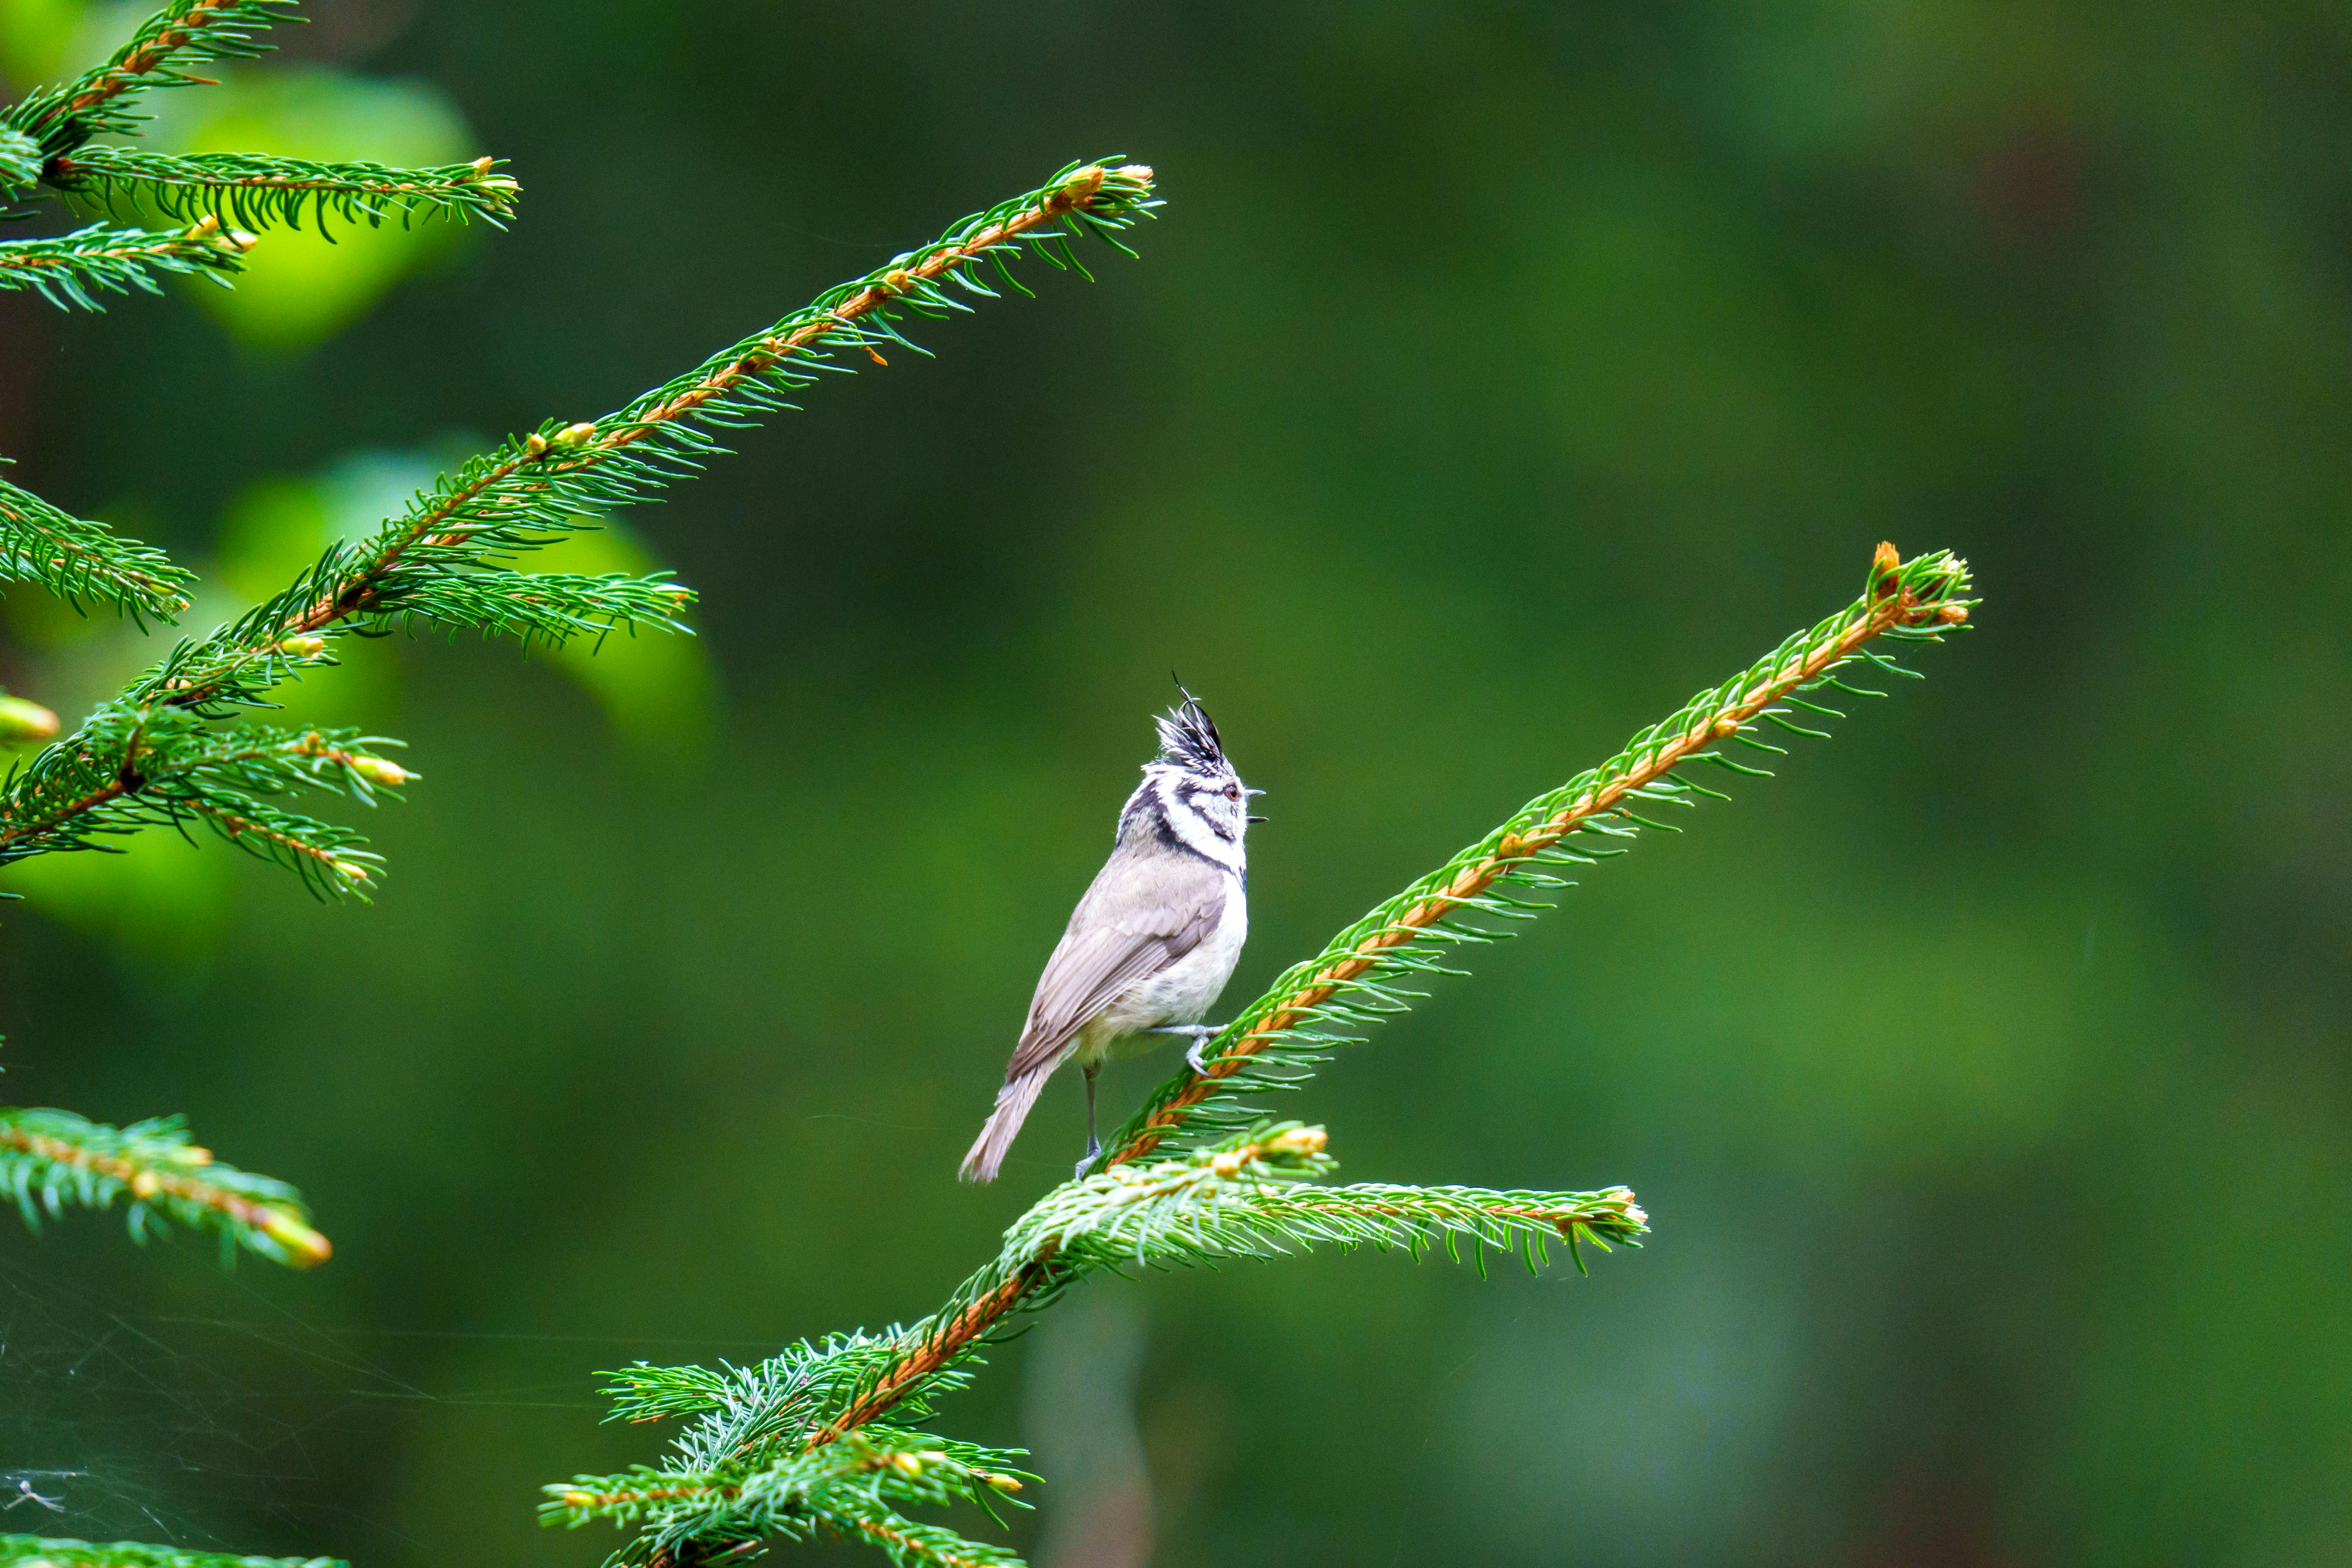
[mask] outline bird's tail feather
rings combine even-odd
[[[995,1108],[963,1162],[960,1173],[962,1179],[981,1183],[994,1181],[1004,1157],[1057,1061],[1006,1082],[998,1092]]]

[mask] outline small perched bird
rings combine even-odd
[[[1229,980],[1247,934],[1244,843],[1248,798],[1264,792],[1245,787],[1226,757],[1211,718],[1181,685],[1181,704],[1156,721],[1161,753],[1143,767],[1143,781],[1122,809],[1112,853],[1080,901],[1043,973],[993,1110],[961,1168],[965,1180],[992,1181],[1045,1082],[1066,1061],[1076,1057],[1086,1082],[1089,1137],[1080,1171],[1100,1152],[1095,1121],[1096,1077],[1108,1055],[1140,1047],[1135,1037],[1150,1033],[1189,1036],[1188,1059],[1199,1069],[1201,1047],[1216,1031],[1200,1022]]]

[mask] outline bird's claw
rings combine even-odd
[[[1190,1041],[1185,1055],[1186,1062],[1197,1075],[1208,1076],[1207,1060],[1203,1054],[1207,1044],[1221,1032],[1221,1026],[1197,1024],[1163,1026],[1153,1029],[1151,1033],[1186,1036]]]

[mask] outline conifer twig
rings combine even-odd
[[[0,126],[0,195],[10,190],[32,185],[38,181],[44,162],[41,147],[37,141],[18,131]]]
[[[418,215],[439,214],[461,219],[477,216],[499,227],[512,215],[520,186],[488,156],[463,163],[421,168],[397,168],[364,162],[331,163],[241,153],[168,153],[107,144],[94,144],[49,159],[41,178],[54,188],[76,197],[142,201],[171,217],[190,220],[207,215],[242,229],[300,226],[306,211],[323,234],[329,212],[350,223],[379,224],[394,216],[405,226]]]
[[[308,1268],[326,1260],[332,1253],[327,1239],[310,1226],[297,1193],[285,1184],[215,1163],[209,1151],[194,1146],[178,1118],[159,1119],[117,1130],[56,1110],[0,1109],[0,1189],[32,1226],[70,1205],[103,1209],[127,1195],[129,1228],[135,1241],[175,1223],[217,1234],[226,1250],[239,1247],[292,1268]]]
[[[1755,738],[1766,723],[1785,733],[1821,736],[1824,731],[1790,719],[1791,707],[1818,721],[1840,715],[1797,695],[1825,685],[1853,695],[1879,695],[1845,686],[1835,672],[1859,658],[1885,669],[1902,670],[1866,647],[1881,637],[1932,641],[1968,619],[1966,565],[1944,552],[1903,562],[1892,544],[1882,544],[1874,559],[1865,593],[1850,607],[1790,639],[1754,666],[1634,737],[1616,757],[1530,803],[1504,825],[1340,933],[1318,956],[1288,971],[1202,1050],[1206,1071],[1186,1069],[1164,1085],[1109,1144],[1106,1163],[1117,1164],[1147,1156],[1213,1099],[1238,1090],[1288,1087],[1292,1079],[1248,1070],[1255,1058],[1271,1054],[1293,1069],[1312,1067],[1323,1047],[1343,1039],[1315,1027],[1321,1023],[1362,1024],[1401,1008],[1402,994],[1373,978],[1383,973],[1444,972],[1423,948],[1490,940],[1502,933],[1452,923],[1464,910],[1521,918],[1542,907],[1496,894],[1497,885],[1547,889],[1564,885],[1541,868],[1588,863],[1619,849],[1568,844],[1580,834],[1618,840],[1666,825],[1639,814],[1639,806],[1696,805],[1695,796],[1718,795],[1676,774],[1687,763],[1708,763],[1739,774],[1762,775],[1766,770],[1733,762],[1716,748],[1727,742],[1772,754],[1781,750]]]
[[[57,308],[105,309],[92,289],[125,293],[134,288],[152,295],[161,291],[152,273],[203,276],[225,285],[226,276],[238,271],[254,236],[225,228],[209,214],[184,230],[156,231],[94,225],[68,235],[50,237],[0,241],[0,289],[34,289]]]
[[[194,579],[157,549],[117,534],[103,524],[75,517],[0,478],[0,577],[38,583],[71,603],[89,597],[108,602],[132,615],[150,615],[167,622],[190,604],[187,590]]]
[[[167,0],[108,61],[64,86],[31,93],[0,115],[0,125],[31,136],[51,155],[73,150],[98,134],[130,132],[139,121],[129,102],[141,89],[210,84],[183,66],[253,57],[268,50],[257,34],[277,22],[300,20],[293,13],[298,0]]]
[[[871,1533],[869,1523],[919,1548],[918,1562],[1018,1563],[998,1550],[904,1519],[897,1510],[972,1501],[992,1512],[1032,1478],[1013,1467],[1018,1454],[897,1428],[875,1427],[822,1449],[773,1458],[759,1464],[705,1470],[662,1470],[642,1466],[614,1476],[584,1476],[547,1487],[541,1522],[575,1527],[598,1521],[638,1525],[656,1552],[683,1546],[752,1542],[770,1536],[803,1541],[823,1531]]]
[[[1511,1251],[1537,1268],[1552,1242],[1636,1243],[1646,1219],[1627,1190],[1570,1194],[1311,1184],[1331,1169],[1323,1129],[1284,1123],[1261,1125],[1205,1150],[1103,1172],[1056,1188],[1006,1231],[998,1258],[966,1280],[947,1306],[915,1326],[883,1336],[845,1335],[732,1373],[642,1365],[614,1374],[616,1419],[697,1416],[677,1443],[677,1464],[549,1486],[544,1521],[575,1526],[595,1520],[636,1526],[639,1537],[619,1560],[657,1564],[706,1555],[776,1532],[795,1539],[819,1528],[872,1535],[860,1521],[875,1520],[945,1556],[918,1560],[1013,1563],[1007,1554],[899,1518],[899,1508],[965,1500],[987,1503],[1021,1484],[1010,1455],[876,1421],[894,1405],[913,1419],[927,1415],[929,1397],[961,1384],[972,1340],[929,1367],[920,1385],[889,1381],[914,1349],[941,1344],[975,1316],[1000,1312],[1008,1298],[1036,1310],[1081,1279],[1104,1270],[1273,1256],[1319,1244],[1406,1247]]]
[[[184,642],[62,740],[0,784],[0,865],[39,852],[83,848],[151,823],[206,819],[235,841],[301,871],[338,861],[337,874],[310,877],[314,889],[331,894],[365,886],[348,837],[305,817],[256,813],[257,798],[304,780],[251,778],[234,795],[202,747],[207,721],[266,702],[268,691],[327,658],[328,637],[426,620],[552,641],[638,625],[675,630],[692,594],[663,574],[592,577],[514,571],[508,562],[602,512],[646,497],[722,448],[708,430],[749,424],[833,364],[830,356],[885,343],[914,348],[898,326],[908,314],[937,318],[971,308],[962,297],[994,298],[979,269],[1010,280],[1009,259],[1024,250],[1075,268],[1069,237],[1088,232],[1117,246],[1118,232],[1154,206],[1149,169],[1104,162],[1069,165],[1044,186],[966,219],[941,239],[839,288],[600,420],[565,425],[555,419],[445,476],[366,541],[334,545],[290,588],[206,637]],[[181,765],[182,748],[201,765]]]
[[[350,1568],[346,1563],[331,1558],[271,1558],[215,1552],[131,1542],[96,1543],[69,1539],[47,1539],[26,1535],[0,1535],[0,1568]]]
[[[1647,1219],[1626,1189],[1554,1194],[1307,1183],[1327,1169],[1320,1131],[1290,1125],[1232,1132],[1236,1091],[1295,1087],[1341,1036],[1328,1026],[1370,1024],[1418,996],[1389,978],[1444,971],[1426,950],[1494,940],[1501,932],[1456,923],[1463,910],[1526,918],[1540,908],[1498,889],[1564,886],[1543,868],[1589,862],[1622,847],[1569,842],[1582,834],[1620,841],[1658,823],[1639,812],[1718,794],[1679,775],[1700,761],[1742,775],[1765,772],[1723,754],[1727,744],[1774,753],[1761,728],[1811,736],[1833,710],[1806,695],[1825,689],[1872,696],[1840,678],[1858,662],[1890,673],[1912,673],[1871,646],[1883,640],[1931,642],[1968,621],[1968,570],[1947,552],[1903,562],[1890,544],[1876,553],[1859,600],[1634,738],[1618,756],[1532,802],[1494,832],[1341,933],[1319,955],[1288,971],[1211,1045],[1207,1073],[1181,1072],[1112,1140],[1110,1159],[1051,1192],[1011,1227],[997,1258],[965,1280],[938,1311],[905,1330],[804,1342],[758,1366],[728,1373],[642,1367],[614,1375],[616,1417],[695,1416],[676,1445],[685,1470],[709,1472],[814,1454],[889,1415],[920,1421],[934,1396],[962,1385],[977,1349],[1093,1269],[1129,1264],[1256,1255],[1320,1241],[1422,1248],[1440,1240],[1517,1252],[1537,1267],[1549,1241],[1635,1241]],[[714,1518],[682,1500],[627,1560],[679,1568],[728,1538],[702,1531]]]

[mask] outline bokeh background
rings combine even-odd
[[[0,445],[19,480],[205,567],[209,625],[485,438],[604,409],[1070,159],[1118,151],[1158,166],[1168,205],[1139,249],[922,336],[939,355],[828,381],[700,479],[578,546],[575,565],[658,562],[701,590],[698,641],[622,644],[593,666],[431,637],[362,649],[299,710],[406,738],[425,783],[368,821],[394,871],[376,904],[331,909],[217,845],[12,868],[0,946],[7,1097],[119,1121],[180,1110],[223,1156],[299,1183],[338,1252],[300,1278],[183,1241],[135,1249],[98,1216],[0,1237],[0,1529],[347,1556],[369,1567],[595,1562],[613,1540],[535,1528],[537,1485],[656,1457],[659,1432],[599,1426],[591,1373],[634,1359],[752,1359],[793,1337],[921,1313],[1077,1152],[1078,1089],[1055,1085],[996,1188],[952,1181],[1051,942],[1105,849],[1174,667],[1208,702],[1274,819],[1254,837],[1254,930],[1234,1000],[1505,813],[1856,592],[1874,542],[1960,551],[1979,573],[1978,629],[1735,802],[1587,877],[1557,913],[1330,1068],[1287,1110],[1325,1121],[1352,1178],[1636,1188],[1657,1234],[1581,1279],[1339,1256],[1089,1287],[947,1405],[946,1430],[1035,1447],[1052,1480],[1011,1539],[1054,1568],[1141,1563],[2331,1564],[2352,1559],[2352,1166],[2346,508],[2352,470],[2352,14],[2324,5],[1892,3],[841,5],[321,0],[277,59],[159,103],[165,142],[427,161],[496,152],[525,186],[515,228],[268,238],[239,293],[185,288],[79,317],[0,297]],[[73,714],[162,645],[18,588],[1,608],[0,682]],[[100,56],[141,8],[5,0],[0,73],[15,91]],[[1169,1066],[1158,1058],[1105,1079],[1121,1109]]]

